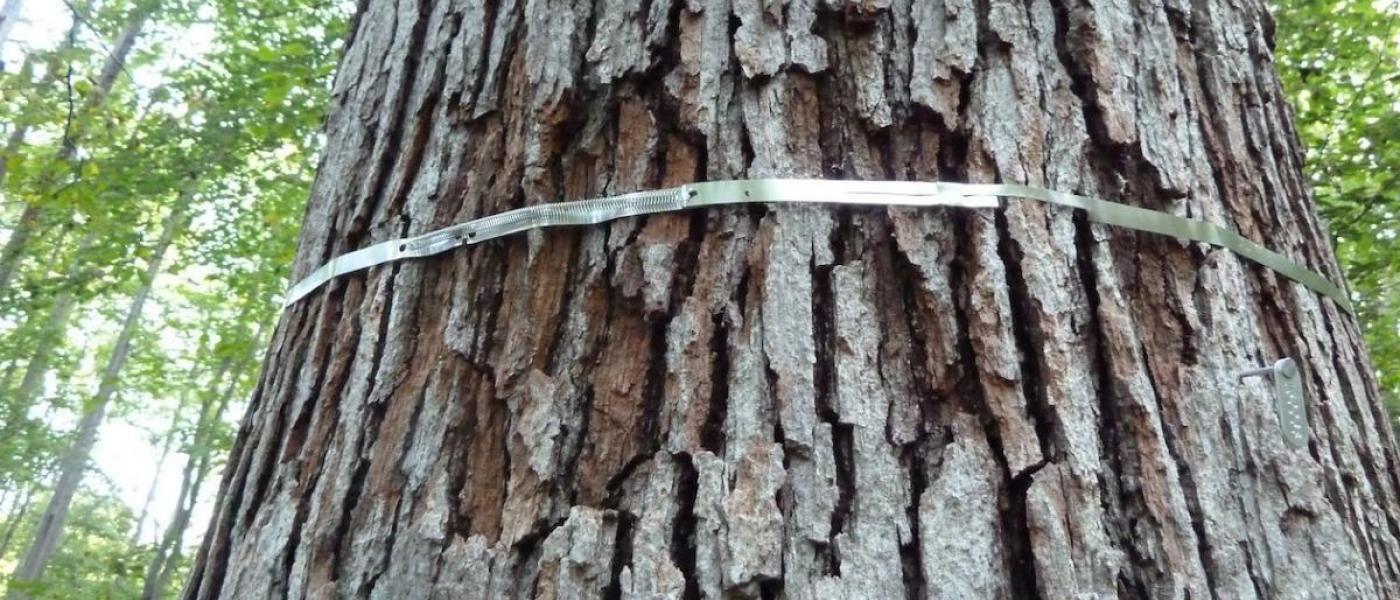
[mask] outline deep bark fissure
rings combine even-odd
[[[717,455],[723,454],[727,440],[724,433],[724,424],[727,418],[731,361],[729,350],[730,325],[727,318],[721,311],[711,315],[712,329],[710,336],[711,367],[710,374],[711,387],[706,414],[706,420],[701,431],[701,447]]]
[[[1273,597],[1272,587],[1264,577],[1257,570],[1254,564],[1254,559],[1252,555],[1248,550],[1247,545],[1242,542],[1241,549],[1245,564],[1254,592],[1261,598]]]
[[[567,490],[564,495],[570,504],[579,504],[578,492],[580,488],[578,484],[579,463],[585,452],[585,443],[578,443],[575,451],[570,454],[564,462],[566,469],[565,481],[560,483],[561,489]],[[580,403],[581,422],[579,426],[580,438],[584,437],[583,432],[589,431],[592,424],[593,409],[596,403],[596,393],[591,384],[583,387]]]
[[[1097,374],[1097,396],[1099,411],[1098,440],[1105,453],[1111,473],[1098,477],[1104,511],[1112,515],[1115,509],[1135,520],[1144,514],[1140,489],[1129,489],[1123,477],[1127,474],[1123,456],[1129,449],[1124,447],[1122,424],[1129,421],[1123,416],[1132,412],[1121,407],[1119,384],[1113,375],[1108,346],[1101,320],[1104,316],[1095,263],[1095,248],[1098,243],[1094,238],[1093,227],[1084,211],[1075,211],[1073,219],[1075,234],[1076,268],[1079,282],[1085,293],[1090,319],[1088,337]],[[1119,541],[1135,564],[1153,564],[1127,528],[1120,528],[1115,532]],[[1134,572],[1119,576],[1119,586],[1141,596],[1149,595],[1148,584]],[[1134,464],[1133,469],[1141,469],[1140,465]]]
[[[446,461],[448,471],[446,476],[447,484],[446,489],[456,491],[466,487],[469,472],[464,450],[472,432],[472,419],[468,416],[463,416],[446,427],[443,435],[444,447],[453,449],[451,458]],[[469,539],[472,534],[472,517],[466,510],[459,498],[454,495],[452,508],[446,511],[444,528],[448,542]],[[464,359],[459,359],[463,370],[480,377],[485,376]],[[470,375],[451,378],[459,383],[458,388],[467,388],[465,381]],[[465,395],[453,396],[453,398],[461,402]]]
[[[378,157],[377,176],[365,201],[360,204],[344,233],[346,241],[345,249],[358,247],[362,237],[370,233],[370,215],[376,212],[383,201],[393,177],[395,164],[403,157],[404,129],[411,116],[417,111],[408,105],[416,82],[426,39],[426,33],[431,17],[431,0],[418,0],[417,19],[413,25],[402,78],[399,84],[401,88],[400,95],[394,99],[394,105],[391,109],[396,115],[390,130],[382,136],[389,141],[382,154]],[[405,164],[416,166],[424,149],[415,139]],[[391,199],[390,209],[394,208],[411,187],[413,177],[417,175],[418,169],[407,170],[410,180],[403,185],[398,199]],[[428,97],[433,105],[441,91],[441,78],[437,78],[439,83]],[[396,30],[400,15],[395,11],[395,25],[390,30]],[[430,114],[431,108],[427,106],[428,110],[420,114]],[[379,136],[369,136],[373,139]]]
[[[1012,322],[1011,328],[1020,356],[1021,387],[1044,461],[1054,461],[1056,454],[1055,436],[1061,426],[1056,422],[1053,409],[1049,405],[1044,382],[1044,354],[1034,349],[1046,348],[1046,339],[1041,327],[1035,300],[1029,297],[1026,278],[1022,271],[1022,251],[1010,232],[1006,214],[1008,207],[996,210],[995,221],[998,241],[997,252],[1005,270],[1008,285],[1010,314],[1006,315]]]
[[[1383,559],[1374,549],[1371,539],[1363,528],[1364,525],[1377,526],[1371,522],[1370,515],[1366,515],[1351,524],[1356,541],[1364,550],[1378,561]],[[1368,456],[1362,454],[1357,457],[1357,462],[1361,467],[1362,473],[1366,478],[1371,492],[1381,498],[1385,497],[1385,490]],[[1385,526],[1393,536],[1400,536],[1394,516],[1390,513],[1385,513],[1381,515],[1385,522]],[[1340,386],[1343,391],[1343,398],[1351,395],[1350,385],[1345,378],[1340,378]],[[1374,572],[1377,566],[1369,562],[1366,567]],[[1388,419],[1379,422],[1388,424]],[[1341,366],[1337,365],[1340,373]],[[1309,376],[1316,377],[1315,373]],[[1348,485],[1348,490],[1353,486]]]
[[[371,366],[367,378],[370,384],[365,393],[364,422],[359,425],[366,431],[378,431],[382,422],[389,401],[368,401],[376,395],[378,384],[377,375],[381,367],[383,354],[391,339],[390,325],[393,321],[395,295],[393,284],[402,267],[394,264],[383,276],[385,281],[381,286],[374,286],[367,280],[366,293],[360,301],[373,303],[373,294],[384,294],[382,314],[371,350]],[[371,463],[375,438],[365,436],[355,454],[355,467],[352,472],[351,480],[342,499],[334,536],[328,543],[335,549],[331,555],[329,573],[339,574],[344,558],[348,551],[347,541],[351,526],[358,513],[355,509],[366,484],[366,479]],[[309,509],[309,502],[298,503],[293,533],[289,540],[290,545],[299,535]],[[297,552],[287,551],[284,557],[284,572],[289,573]]]
[[[919,516],[922,497],[928,486],[931,468],[925,455],[936,441],[936,434],[927,429],[934,423],[934,403],[941,401],[928,381],[926,335],[921,329],[922,320],[917,318],[923,311],[916,298],[916,284],[920,278],[908,255],[891,239],[876,241],[873,251],[884,264],[894,284],[889,301],[898,317],[893,321],[907,333],[908,354],[905,358],[910,365],[920,365],[926,368],[910,368],[908,392],[917,398],[917,420],[915,439],[900,445],[900,461],[909,481],[909,501],[904,508],[904,516],[908,521],[910,529],[909,539],[900,543],[901,573],[906,598],[911,600],[929,596],[928,584],[923,573],[924,560],[921,539],[922,528]],[[879,214],[879,233],[892,237],[891,211],[885,211]],[[891,139],[887,148],[887,177],[897,177],[899,172],[894,165],[894,143]],[[898,438],[887,423],[886,438],[892,440]]]
[[[674,493],[679,505],[673,522],[670,540],[670,558],[685,579],[683,600],[697,600],[701,598],[699,583],[696,578],[697,568],[695,529],[696,524],[695,505],[697,498],[699,476],[692,457],[685,452],[671,455],[673,461],[680,466],[674,489]]]
[[[339,575],[344,556],[349,549],[346,543],[355,512],[354,509],[359,499],[360,491],[364,489],[365,481],[369,468],[368,460],[360,457],[346,487],[346,493],[340,504],[340,512],[341,518],[332,539],[326,542],[335,549],[331,554],[329,572]],[[289,538],[289,543],[298,538],[304,525],[309,507],[303,503],[298,506],[292,534]],[[286,573],[291,571],[296,552],[286,552],[282,567]]]
[[[921,497],[928,485],[927,466],[921,450],[931,436],[925,432],[914,442],[907,444],[901,449],[902,461],[908,473],[911,500],[905,509],[905,516],[910,522],[910,541],[900,544],[901,572],[907,600],[915,600],[928,597],[928,591],[922,568],[923,561],[920,537],[919,513]]]
[[[633,548],[632,541],[637,519],[634,515],[625,511],[615,512],[618,525],[613,547],[613,555],[608,586],[602,591],[602,599],[607,600],[618,600],[622,598],[621,582],[623,569],[632,563]]]
[[[706,211],[692,211],[688,215],[666,215],[668,219],[684,219],[686,224],[685,237],[677,241],[673,263],[676,274],[670,286],[667,303],[667,313],[674,315],[685,300],[695,295],[695,285],[698,271],[701,266],[699,260],[706,233]],[[665,150],[658,150],[657,155],[663,155]],[[670,136],[662,136],[662,139],[670,139]],[[657,173],[663,172],[658,166]]]
[[[664,396],[665,389],[666,369],[665,361],[661,359],[666,354],[666,332],[670,324],[670,319],[654,322],[650,328],[649,339],[650,358],[646,373],[640,409],[644,412],[642,432],[643,438],[639,444],[639,456],[649,456],[657,452],[663,445],[660,420],[666,400]]]
[[[819,419],[829,427],[835,468],[836,501],[831,513],[828,541],[819,550],[826,552],[826,575],[841,576],[841,550],[838,539],[845,529],[855,495],[855,463],[852,455],[854,428],[852,424],[843,422],[836,409],[834,395],[837,386],[836,347],[836,334],[834,330],[836,302],[832,280],[833,268],[846,263],[845,231],[849,223],[849,215],[842,213],[827,242],[832,250],[832,265],[818,265],[814,255],[808,267],[812,282],[812,328],[815,350],[814,375],[816,413]]]
[[[1048,464],[1055,461],[1056,451],[1055,437],[1060,425],[1055,422],[1044,385],[1043,365],[1044,355],[1032,349],[1047,347],[1031,298],[1027,294],[1028,285],[1021,268],[1021,249],[1010,233],[1006,215],[1007,207],[996,209],[995,228],[997,236],[997,252],[1005,270],[1008,289],[1011,329],[1020,357],[1021,388],[1040,449],[1041,459],[1018,473],[1009,471],[1006,530],[1008,538],[1013,541],[1013,573],[1027,574],[1013,580],[1017,590],[1024,598],[1040,598],[1034,551],[1034,543],[1030,536],[1030,519],[1027,505],[1029,488],[1034,482],[1034,476]]]
[[[555,531],[567,522],[567,518],[560,518],[550,522],[541,522],[533,529],[528,532],[512,545],[512,549],[522,558],[538,558],[541,552],[541,544]],[[521,560],[512,566],[519,581],[530,581],[518,575],[531,566],[527,560]],[[538,585],[538,580],[533,580],[531,586]],[[624,564],[617,567],[619,574],[621,568]],[[622,528],[619,526],[619,535]]]
[[[1045,461],[1019,474],[1012,471],[1005,447],[987,398],[973,372],[967,372],[959,384],[960,397],[965,399],[964,410],[977,416],[999,472],[1006,484],[999,497],[999,528],[1006,547],[1011,591],[1015,598],[1040,598],[1032,546],[1029,538],[1025,500],[1033,475],[1044,467]],[[955,240],[955,251],[959,259],[950,263],[949,287],[958,294],[954,314],[959,332],[958,351],[962,364],[972,366],[978,363],[970,334],[969,317],[974,290],[968,266],[977,264],[976,250],[971,235],[958,235]],[[956,231],[969,231],[972,217],[965,215],[955,215]]]
[[[845,530],[847,522],[850,517],[855,494],[855,467],[852,447],[854,443],[854,425],[836,422],[831,424],[831,436],[835,466],[835,481],[838,494],[831,516],[830,533],[826,548],[829,552],[826,575],[842,576],[842,555],[839,537]]]
[[[270,452],[264,455],[260,464],[254,464],[252,470],[259,474],[250,491],[241,484],[234,487],[251,495],[248,506],[230,505],[230,523],[240,522],[249,523],[253,521],[253,516],[261,507],[268,492],[273,470],[270,465],[294,458],[290,449],[299,447],[305,437],[290,413],[297,408],[296,402],[284,400],[282,407],[273,416],[268,425],[276,434],[276,438],[284,440],[278,452]],[[307,344],[293,347],[298,356],[296,363],[303,364],[315,357],[324,357],[312,368],[317,388],[321,388],[327,373],[328,351],[334,341],[318,335],[341,323],[346,302],[359,300],[355,296],[346,292],[353,285],[355,290],[362,290],[363,286],[357,283],[339,287],[330,291],[323,302],[327,306],[336,306],[335,310],[322,310],[320,319],[312,327],[308,319],[308,326],[298,333],[297,339],[321,339],[320,348]],[[283,374],[284,382],[295,378],[294,369],[268,369],[264,380]],[[342,377],[327,390],[339,399],[346,379]],[[308,420],[314,408],[308,403],[295,419],[300,420],[304,414]],[[339,414],[339,402],[330,405],[328,412],[333,416]],[[354,332],[359,330],[359,320],[352,317]],[[250,401],[249,414],[253,414],[257,404]],[[319,472],[313,472],[312,479],[319,478]],[[282,424],[290,422],[290,431]],[[298,512],[304,512],[304,507],[299,507]],[[292,543],[293,537],[289,537],[288,544]],[[234,457],[238,455],[236,445]],[[282,389],[290,389],[284,385]]]
[[[1166,316],[1174,319],[1181,332],[1180,341],[1179,360],[1182,365],[1197,365],[1200,361],[1200,350],[1196,324],[1192,322],[1187,312],[1188,308],[1182,303],[1188,301],[1171,294],[1171,298],[1178,301],[1169,305]],[[1171,259],[1166,258],[1169,254],[1184,253],[1199,274],[1203,261],[1202,253],[1195,246],[1178,249],[1165,246],[1165,240],[1153,240],[1152,247],[1163,252],[1164,262]],[[1162,289],[1171,289],[1172,282],[1168,279],[1168,269],[1163,269]]]
[[[302,452],[308,430],[317,411],[313,403],[306,403],[292,421],[287,431],[282,437],[284,441],[280,455],[283,460],[289,460],[298,457]],[[331,397],[340,398],[347,380],[346,376],[335,377],[329,372],[332,366],[327,355],[312,369],[314,389],[324,389]],[[343,314],[343,295],[333,300],[328,298],[327,303],[334,302],[340,310],[323,312],[328,318],[320,324],[320,332],[328,331],[332,322],[338,325]],[[308,345],[297,348],[294,364],[305,364],[311,355],[324,355],[328,345],[324,345],[319,349]],[[309,325],[295,336],[299,339],[308,339],[316,334],[315,328]],[[334,403],[325,409],[332,419],[339,414],[339,403]],[[289,378],[295,376],[290,368],[281,371],[284,377]],[[320,473],[314,472],[310,474],[313,486]],[[288,403],[288,412],[295,408],[294,403]],[[329,376],[330,384],[326,383]]]
[[[390,542],[387,547],[385,552],[380,561],[379,567],[364,583],[357,595],[361,597],[371,597],[377,583],[394,558],[394,551],[398,544]],[[401,515],[411,512],[411,508],[416,497],[412,494],[401,492],[398,496],[388,534],[388,540],[394,540],[402,521]],[[417,399],[411,412],[409,431],[415,430],[425,404],[421,392],[414,395]],[[392,472],[399,477],[404,471],[404,464],[407,457],[407,452],[396,452],[395,467]],[[412,442],[407,435],[401,443],[401,449],[405,451]]]
[[[603,503],[607,508],[617,508],[620,502],[620,495],[624,486],[638,470],[651,462],[655,450],[638,452],[622,465],[618,472],[607,481],[606,488],[608,495]]]
[[[671,72],[680,62],[679,52],[677,48],[667,45],[658,46],[654,44],[649,44],[648,49],[652,51],[652,59],[642,74],[647,80],[662,81],[663,74]],[[670,40],[676,37],[679,27],[681,12],[686,8],[686,3],[669,0],[660,0],[668,3],[665,31],[662,36],[662,40]],[[672,124],[680,122],[675,112],[662,115],[668,118],[659,119],[662,124]],[[648,4],[647,15],[651,13],[652,5],[656,0],[646,0]],[[674,131],[668,132],[674,134],[682,132],[683,128],[677,127]],[[696,140],[686,139],[692,142]]]
[[[1196,550],[1213,597],[1217,596],[1215,592],[1218,588],[1216,577],[1218,569],[1214,556],[1212,540],[1207,531],[1198,488],[1191,469],[1181,455],[1180,441],[1172,427],[1167,421],[1167,411],[1161,386],[1153,369],[1147,368],[1143,370],[1154,396],[1164,407],[1157,413],[1158,425],[1163,433],[1164,444],[1177,470],[1196,543]],[[1140,352],[1146,353],[1146,348],[1138,348]]]
[[[935,416],[939,407],[950,400],[946,396],[950,382],[945,381],[937,390],[930,380],[932,376],[927,367],[930,359],[928,355],[929,335],[924,323],[931,310],[919,301],[920,292],[914,284],[922,279],[908,255],[895,243],[887,243],[886,247],[895,280],[906,328],[909,333],[909,364],[924,367],[910,369],[912,389],[919,399],[920,437],[914,444],[922,443],[937,422]],[[958,337],[961,331],[943,332]],[[949,218],[945,212],[940,218]],[[918,496],[914,495],[916,505]]]
[[[412,190],[430,142],[430,135],[434,127],[432,118],[437,116],[437,108],[442,96],[446,64],[443,60],[430,76],[428,90],[422,103],[411,111],[405,106],[395,130],[401,130],[405,121],[412,117],[415,123],[407,151],[402,153],[397,150],[399,131],[392,134],[396,140],[395,152],[387,154],[397,160],[400,156],[404,156],[404,165],[401,171],[410,175],[401,182],[391,202],[390,213],[399,210]],[[431,14],[420,18],[413,35],[417,41],[426,39],[424,33],[432,20]],[[417,82],[421,61],[413,61],[408,69],[407,80]],[[447,37],[454,40],[462,15],[454,13],[450,16],[452,33]],[[424,51],[421,41],[410,51],[416,54]],[[431,0],[423,0],[419,10],[427,10]],[[445,42],[438,50],[444,55],[449,51]],[[383,193],[383,189],[378,189],[376,195]]]
[[[1033,543],[1031,539],[1027,503],[1028,490],[1034,482],[1034,475],[1042,469],[1045,463],[1040,463],[1019,474],[1011,475],[1008,467],[1005,472],[1010,476],[1006,490],[1007,502],[1003,526],[1003,532],[1007,539],[1011,558],[1012,586],[1017,598],[1037,599],[1042,597],[1040,592]]]
[[[468,124],[474,120],[470,113],[464,112],[463,108],[475,108],[476,103],[486,91],[484,88],[489,70],[483,63],[488,59],[487,55],[484,51],[479,57],[480,63],[473,65],[464,65],[469,69],[474,69],[475,79],[469,82],[464,82],[464,89],[453,94],[448,100],[449,114]],[[482,0],[482,27],[480,48],[491,48],[495,42],[496,30],[496,21],[502,0]],[[465,105],[461,102],[463,94],[467,95],[469,100]]]
[[[1381,485],[1381,477],[1387,477],[1391,490],[1400,490],[1400,470],[1392,468],[1378,467],[1372,462],[1372,454],[1363,454],[1360,458],[1365,466],[1373,488],[1382,499],[1393,500],[1394,493],[1387,495],[1385,485]],[[1380,433],[1393,443],[1393,430],[1389,425],[1391,420],[1382,406],[1372,403],[1372,420],[1380,425]],[[1400,540],[1400,521],[1394,513],[1385,512],[1384,517],[1393,537]],[[1316,399],[1316,390],[1323,389],[1324,385],[1316,371],[1309,369],[1308,374],[1314,386],[1305,389],[1305,393]],[[1367,394],[1358,394],[1349,378],[1339,378],[1339,384],[1345,396],[1349,398],[1363,396]],[[1329,318],[1325,324],[1333,349],[1339,346],[1346,341],[1338,339],[1333,320]],[[1379,449],[1389,464],[1396,464],[1396,454],[1392,445]],[[1338,353],[1333,352],[1332,359],[1334,368],[1339,372],[1345,372],[1346,365],[1342,364]],[[1309,445],[1312,452],[1316,454],[1316,443],[1311,435]],[[1354,355],[1364,354],[1364,349],[1353,346],[1352,351]],[[1379,391],[1372,388],[1371,393],[1375,395]]]

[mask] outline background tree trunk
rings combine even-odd
[[[133,522],[133,529],[131,534],[128,538],[128,544],[134,547],[141,543],[145,523],[150,515],[150,510],[163,477],[166,464],[177,438],[182,434],[180,426],[181,415],[179,410],[173,415],[161,441],[160,452],[148,487],[140,508]],[[190,370],[196,371],[197,367]]]
[[[153,247],[140,283],[127,309],[113,347],[106,363],[95,396],[83,406],[84,411],[75,431],[73,441],[60,462],[57,481],[24,554],[12,576],[13,581],[36,581],[40,579],[60,541],[73,499],[88,468],[88,462],[109,404],[116,392],[120,375],[129,357],[133,338],[140,327],[144,306],[150,295],[155,279],[161,272],[167,253],[176,237],[187,224],[187,207],[181,205],[166,217],[160,238]],[[5,600],[20,600],[28,596],[22,592],[10,588]]]
[[[34,496],[37,490],[32,485],[23,489],[23,494],[19,500],[10,503],[9,509],[6,514],[3,528],[0,528],[0,556],[5,556],[14,538],[14,534],[24,519],[33,503]]]
[[[29,78],[36,64],[44,65],[43,73],[33,86],[33,97],[46,99],[58,80],[58,74],[43,57],[28,53],[19,71],[21,77]],[[5,156],[15,156],[23,146],[31,124],[29,111],[37,112],[35,105],[42,107],[43,102],[30,102],[25,104],[26,111],[21,111],[9,125],[5,146],[3,151]],[[65,51],[71,49],[75,43],[82,23],[74,12],[70,26],[59,51]],[[9,161],[2,161],[0,165],[0,185],[3,185],[8,174]],[[6,11],[10,8],[9,2],[14,2],[15,11],[18,10],[20,0],[6,0]],[[4,43],[3,36],[0,36],[0,46]],[[6,22],[13,26],[13,21]]]
[[[624,220],[604,226],[532,233],[343,278],[284,312],[224,477],[218,509],[185,592],[186,598],[293,597],[1076,597],[1397,596],[1400,574],[1395,447],[1354,321],[1327,301],[1226,251],[1088,223],[1070,210],[1015,201],[999,211],[731,207]],[[363,3],[336,82],[325,156],[305,220],[296,277],[339,252],[519,206],[709,179],[793,176],[1029,183],[1214,220],[1337,279],[1341,278],[1299,172],[1300,152],[1271,62],[1269,16],[1260,2],[1100,0],[918,1],[371,0]],[[1265,384],[1236,374],[1286,355],[1305,366],[1313,439],[1304,451],[1284,446]]]
[[[170,521],[156,546],[154,555],[148,564],[143,581],[141,599],[154,600],[165,597],[170,578],[182,557],[184,536],[205,481],[212,467],[213,437],[233,396],[242,371],[248,368],[249,361],[240,361],[230,373],[231,360],[226,358],[217,368],[212,380],[216,386],[222,386],[222,391],[205,392],[186,452],[188,457],[183,470],[177,501]],[[225,383],[225,374],[230,375]]]
[[[84,101],[82,111],[74,129],[66,132],[55,162],[41,176],[44,185],[51,185],[58,174],[58,165],[66,166],[73,160],[79,144],[86,133],[87,119],[103,104],[120,74],[124,71],[127,59],[147,22],[157,9],[158,1],[148,6],[139,8],[132,15],[115,42],[91,91]],[[40,204],[28,203],[24,208],[4,246],[0,250],[0,294],[6,293],[19,269],[25,248],[34,233],[41,227],[44,209]],[[27,125],[19,124],[7,142],[7,155],[12,146],[17,149],[27,132]],[[70,48],[80,22],[75,12],[67,44]],[[0,183],[5,172],[0,171]]]

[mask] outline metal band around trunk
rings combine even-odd
[[[749,203],[806,203],[893,206],[944,206],[964,208],[997,208],[999,197],[1033,200],[1084,210],[1091,221],[1223,247],[1295,281],[1328,298],[1349,314],[1354,310],[1345,292],[1330,280],[1234,232],[1214,224],[1114,202],[1030,186],[1011,184],[974,184],[943,182],[865,181],[805,179],[751,179],[694,183],[672,188],[593,199],[532,206],[476,219],[413,237],[390,240],[335,257],[292,286],[283,306],[290,306],[336,276],[403,259],[431,256],[455,248],[537,228],[597,224],[628,216],[677,211],[695,207]]]

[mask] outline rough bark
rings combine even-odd
[[[149,297],[155,279],[162,269],[167,252],[175,238],[187,223],[186,211],[178,209],[166,217],[161,236],[153,248],[139,288],[132,298],[92,399],[84,405],[87,409],[77,424],[72,444],[61,459],[56,483],[29,543],[12,576],[12,581],[36,581],[41,578],[60,541],[72,501],[87,470],[89,459],[110,402],[118,386],[121,373],[130,354],[132,341],[140,325],[145,304]],[[27,597],[24,593],[11,589],[5,596],[6,600],[21,600]]]
[[[629,219],[598,227],[536,232],[345,277],[284,312],[223,479],[219,503],[184,597],[852,597],[1375,597],[1400,595],[1396,452],[1354,320],[1303,288],[1221,250],[1097,225],[1061,208],[1014,202],[994,211],[735,207]],[[1271,61],[1269,16],[1260,2],[1107,0],[919,1],[368,0],[362,4],[335,85],[324,157],[303,226],[296,277],[339,252],[522,205],[645,189],[699,179],[778,176],[1016,182],[1053,187],[1222,223],[1339,280],[1334,257],[1299,172],[1300,151]],[[1305,451],[1284,447],[1264,384],[1235,375],[1283,355],[1305,364],[1313,438]]]

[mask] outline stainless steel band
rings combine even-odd
[[[335,257],[292,286],[283,307],[291,305],[337,276],[401,259],[434,255],[454,248],[536,228],[595,224],[629,216],[676,211],[694,207],[748,203],[804,203],[992,208],[998,206],[998,197],[1033,200],[1084,210],[1091,221],[1221,246],[1298,282],[1333,301],[1348,313],[1353,309],[1345,292],[1325,277],[1231,231],[1214,224],[1114,202],[1030,186],[1011,184],[972,184],[947,182],[857,181],[805,179],[752,179],[694,183],[672,188],[593,199],[532,206],[477,219],[413,237],[391,240]]]

